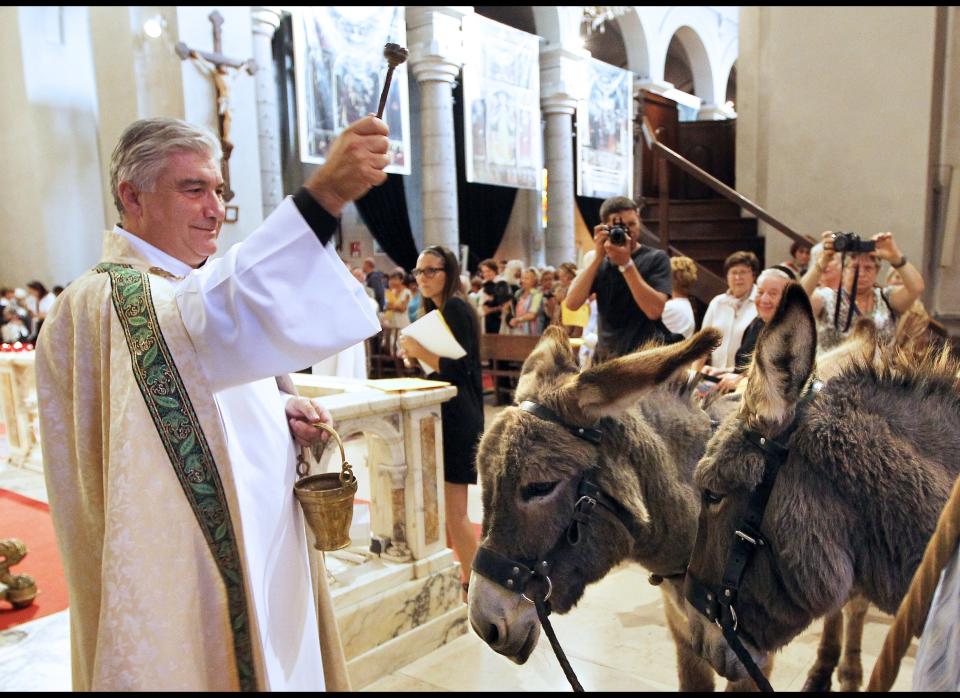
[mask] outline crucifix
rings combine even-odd
[[[224,182],[223,202],[230,202],[236,194],[230,189],[229,160],[234,146],[229,139],[232,118],[229,109],[229,86],[225,78],[228,74],[228,68],[234,68],[239,72],[242,68],[250,75],[256,74],[257,66],[253,58],[243,61],[227,57],[222,52],[222,35],[221,28],[225,18],[216,9],[208,16],[213,26],[213,53],[189,48],[183,41],[176,44],[175,51],[182,60],[191,59],[213,78],[217,95],[218,128],[223,153],[222,164],[222,174]],[[236,217],[231,221],[228,214],[227,222],[235,221]]]

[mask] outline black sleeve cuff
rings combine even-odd
[[[339,224],[339,219],[333,216],[321,205],[314,198],[305,188],[301,187],[293,196],[293,201],[298,210],[315,234],[322,245],[326,245],[333,236]]]

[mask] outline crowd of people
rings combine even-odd
[[[54,286],[50,291],[42,282],[34,280],[28,283],[25,288],[0,287],[0,338],[4,344],[31,344],[35,343],[41,327],[56,299],[63,290],[62,286]]]
[[[787,283],[799,282],[810,295],[818,327],[818,345],[825,350],[837,344],[850,332],[857,317],[872,318],[882,339],[892,341],[898,318],[908,312],[924,314],[935,332],[938,324],[927,316],[919,299],[925,285],[919,272],[900,251],[891,232],[880,233],[863,242],[865,250],[842,255],[834,252],[832,231],[824,231],[818,244],[797,240],[790,246],[790,259],[763,270],[755,253],[741,250],[727,256],[722,271],[728,288],[710,301],[700,319],[691,298],[691,289],[698,281],[698,264],[688,257],[674,256],[639,243],[640,219],[637,204],[627,197],[612,197],[601,206],[601,223],[594,228],[594,248],[586,253],[579,269],[573,262],[539,268],[515,259],[483,259],[474,276],[460,275],[460,291],[479,315],[481,333],[539,336],[551,325],[563,327],[570,338],[579,338],[581,365],[621,356],[651,341],[670,342],[683,340],[705,326],[722,330],[722,343],[694,368],[702,374],[701,394],[732,392],[742,383],[759,333],[775,312]],[[387,276],[375,270],[372,258],[351,271],[364,282],[378,309],[391,352],[398,352],[397,331],[416,319],[425,308],[416,277],[398,267]],[[878,283],[881,263],[891,265],[883,283]]]

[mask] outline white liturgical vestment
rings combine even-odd
[[[347,271],[331,245],[322,246],[289,197],[246,239],[196,271],[120,228],[106,234],[103,260],[147,269],[158,318],[215,456],[240,547],[251,619],[252,646],[259,687],[269,690],[317,691],[325,688],[302,514],[293,494],[296,454],[283,406],[289,397],[279,392],[275,377],[304,368],[376,333],[380,327],[362,286]],[[215,690],[236,687],[233,649],[223,625],[225,599],[212,557],[169,461],[163,462],[160,441],[133,389],[116,387],[131,383],[129,357],[110,304],[110,282],[105,273],[88,272],[69,287],[49,317],[38,347],[38,390],[50,502],[70,584],[74,690]],[[91,388],[107,392],[101,399],[112,404],[80,416],[81,397],[82,381],[69,382],[80,370],[96,375]],[[146,595],[136,588],[139,581],[155,592],[160,585],[143,575],[166,578],[167,596]],[[100,336],[79,337],[85,323],[98,326]],[[87,363],[75,347],[90,344],[94,358]],[[105,436],[88,451],[83,434],[93,440],[98,431]],[[103,486],[103,502],[89,491]],[[216,409],[202,407],[211,396]],[[57,352],[73,352],[63,360]]]

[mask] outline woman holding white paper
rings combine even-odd
[[[475,452],[484,425],[481,372],[479,356],[479,319],[473,307],[463,296],[460,286],[460,268],[456,257],[444,246],[431,246],[422,252],[413,271],[421,291],[425,312],[438,309],[457,341],[467,353],[460,359],[444,358],[430,351],[410,336],[400,336],[400,344],[403,355],[421,361],[431,370],[426,378],[446,381],[458,387],[457,396],[441,405],[444,462],[446,530],[449,543],[453,548],[461,564],[461,575],[465,601],[471,566],[477,547],[476,536],[467,515],[467,485],[477,483]]]

